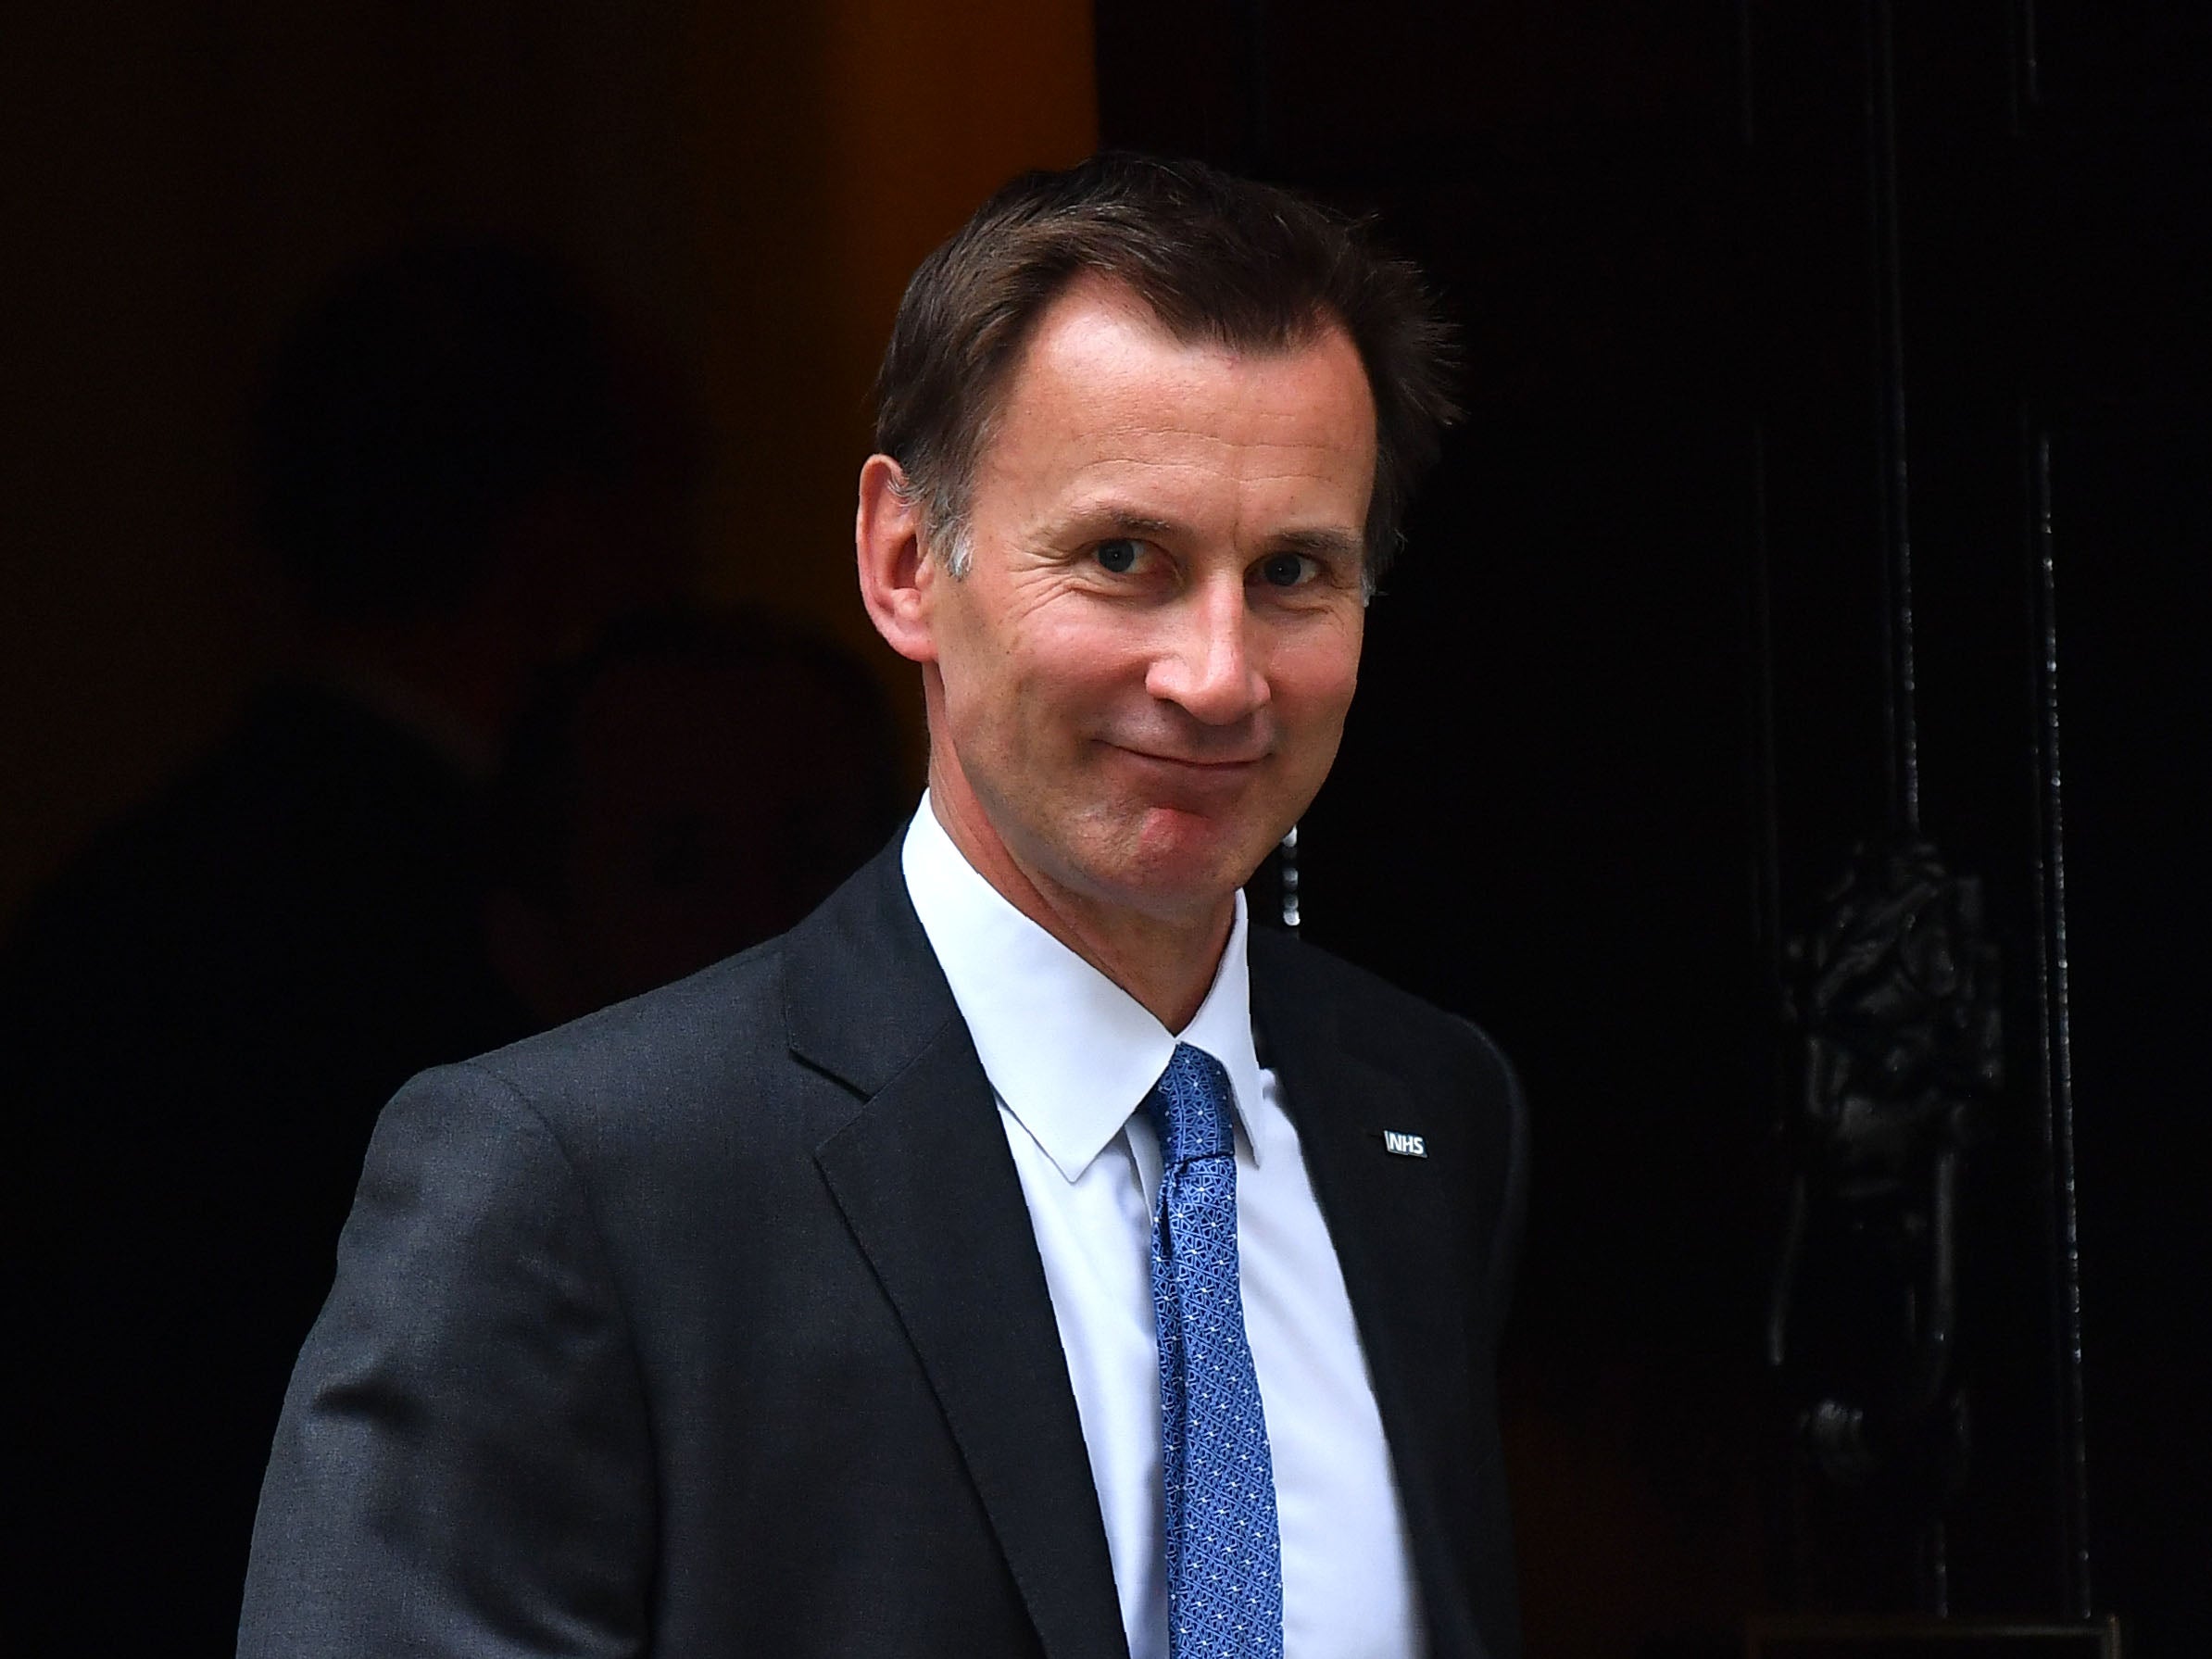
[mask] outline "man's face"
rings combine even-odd
[[[1288,351],[1252,355],[1176,341],[1127,290],[1090,278],[1071,286],[1040,318],[980,459],[971,499],[971,568],[957,581],[934,569],[931,583],[933,788],[966,791],[1015,862],[1037,885],[1169,920],[1192,920],[1220,906],[1303,812],[1332,765],[1355,684],[1363,635],[1362,541],[1376,461],[1374,406],[1355,347],[1339,329]]]

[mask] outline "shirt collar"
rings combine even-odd
[[[1256,1163],[1260,1149],[1251,1120],[1260,1100],[1260,1070],[1251,1034],[1245,899],[1237,893],[1232,928],[1212,987],[1197,1013],[1181,1034],[1171,1033],[1141,1004],[1015,907],[971,865],[940,824],[925,793],[902,844],[902,867],[910,896],[974,1041],[986,1075],[1007,1109],[1072,1184],[1121,1130],[1164,1071],[1178,1040],[1202,1049],[1221,1062],[1230,1080],[1237,1123]]]

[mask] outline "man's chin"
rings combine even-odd
[[[1096,893],[1109,902],[1163,920],[1201,918],[1213,913],[1250,879],[1273,842],[1264,840],[1254,848],[1251,832],[1231,833],[1207,816],[1155,808],[1148,811],[1129,845],[1100,850],[1089,872]]]

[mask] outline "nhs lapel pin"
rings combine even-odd
[[[1404,1157],[1424,1158],[1427,1155],[1425,1139],[1422,1136],[1393,1130],[1383,1130],[1382,1135],[1385,1150],[1389,1153]]]

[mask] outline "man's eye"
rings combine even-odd
[[[1307,577],[1312,561],[1306,555],[1285,553],[1270,557],[1261,565],[1261,576],[1270,584],[1287,588],[1298,585]]]
[[[1100,543],[1095,549],[1095,557],[1101,567],[1113,573],[1125,573],[1132,570],[1138,557],[1139,544],[1131,538],[1116,538]]]

